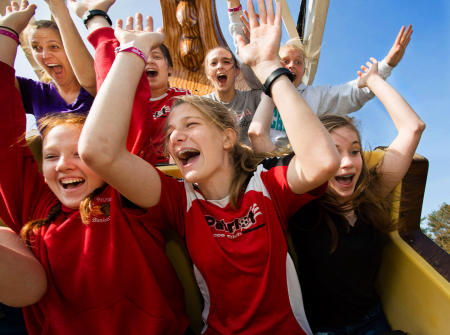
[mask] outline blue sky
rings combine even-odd
[[[388,81],[400,92],[425,122],[427,126],[417,152],[429,159],[430,164],[422,213],[422,217],[439,208],[443,202],[450,203],[450,176],[446,170],[450,168],[450,53],[450,2],[445,0],[423,1],[397,0],[368,0],[364,1],[346,0],[330,0],[318,70],[313,85],[335,85],[354,79],[359,66],[372,56],[381,60],[388,52],[401,26],[412,23],[414,32],[410,43],[402,61],[394,70]],[[373,148],[379,145],[388,145],[395,136],[396,131],[384,107],[377,99],[373,99],[359,111],[353,114],[359,121],[365,148]],[[109,12],[113,20],[133,14],[137,11],[154,17],[156,27],[162,26],[162,22],[158,0],[143,1],[131,0],[118,0]],[[225,0],[216,0],[217,10],[223,33],[231,47]],[[30,67],[21,54],[16,61],[16,68],[19,75],[34,77]],[[37,18],[49,18],[49,13],[44,0],[33,1],[38,5]],[[289,7],[296,21],[300,0],[288,0]],[[76,18],[80,31],[85,35],[85,29]]]

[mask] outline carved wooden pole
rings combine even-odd
[[[198,21],[198,12],[192,0],[179,0],[176,11],[176,17],[181,29],[181,35],[179,47],[179,55],[182,63],[189,71],[196,71],[200,68],[204,58],[204,51],[200,36],[200,31]]]

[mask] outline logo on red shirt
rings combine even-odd
[[[232,221],[228,222],[222,219],[219,220],[209,215],[205,215],[205,219],[208,224],[213,231],[214,237],[222,237],[235,238],[249,232],[261,227],[265,225],[263,224],[258,226],[256,218],[262,214],[257,204],[253,204],[249,209],[248,213],[245,216],[233,219]]]

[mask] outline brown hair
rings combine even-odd
[[[59,113],[49,114],[39,119],[38,124],[38,129],[44,139],[48,134],[50,130],[60,125],[71,125],[83,127],[86,119],[86,115],[68,112],[66,113]],[[35,231],[44,226],[46,226],[56,219],[61,212],[61,203],[57,202],[50,210],[46,218],[37,219],[28,222],[21,228],[20,235],[24,241],[28,240],[30,232]],[[93,203],[94,197],[102,191],[106,185],[97,189],[86,197],[85,199],[81,201],[79,210],[83,223],[88,224],[89,222],[89,215],[94,209]]]
[[[274,155],[269,153],[257,154],[249,147],[237,141],[231,150],[230,155],[234,169],[234,176],[230,188],[230,206],[235,209],[238,203],[239,197],[243,191],[244,186],[250,174],[255,171],[258,164],[266,157],[273,157]],[[207,98],[193,95],[178,96],[173,104],[172,111],[177,106],[187,103],[194,107],[208,120],[220,130],[231,129],[235,132],[239,139],[239,130],[233,112],[226,108],[223,104]],[[168,139],[166,136],[166,152]],[[166,129],[167,131],[167,122]]]
[[[329,253],[333,253],[337,247],[338,239],[337,229],[331,215],[337,216],[346,221],[345,214],[354,209],[357,216],[365,222],[369,222],[378,230],[384,232],[388,232],[396,229],[396,224],[391,219],[389,213],[390,205],[390,198],[381,195],[379,188],[381,175],[380,174],[378,168],[382,160],[375,166],[369,169],[363,154],[361,152],[362,164],[362,168],[360,176],[356,184],[354,192],[351,198],[344,203],[340,203],[337,197],[329,188],[323,197],[317,200],[319,206],[317,223],[324,220],[330,228],[332,241]],[[353,118],[339,115],[324,115],[319,118],[324,126],[329,132],[342,127],[347,127],[355,132],[361,144],[361,137],[359,132],[354,123]]]

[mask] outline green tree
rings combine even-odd
[[[449,253],[450,253],[450,207],[447,203],[443,203],[439,209],[435,211],[428,215],[427,220],[428,218],[427,226],[424,231],[434,242]]]

